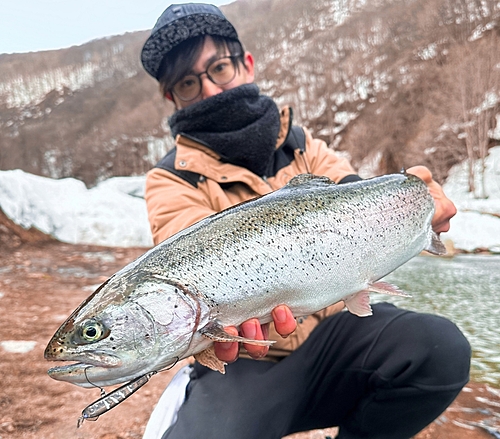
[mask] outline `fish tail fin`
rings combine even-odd
[[[424,249],[427,251],[432,254],[437,255],[443,255],[447,254],[447,251],[445,246],[442,242],[437,234],[433,230],[431,233],[431,241],[429,245]]]

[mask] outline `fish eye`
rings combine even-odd
[[[82,338],[86,341],[91,342],[96,341],[102,338],[105,332],[103,326],[99,322],[93,321],[87,321],[83,327],[81,332]]]

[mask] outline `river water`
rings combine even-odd
[[[471,344],[473,351],[471,378],[476,381],[500,386],[500,256],[480,255],[459,255],[452,258],[442,258],[427,256],[419,256],[413,259],[386,277],[385,280],[396,285],[413,296],[408,298],[376,295],[372,294],[372,302],[388,301],[406,309],[437,314],[452,320],[463,332]]]

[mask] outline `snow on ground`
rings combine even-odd
[[[145,202],[143,198],[145,177],[118,177],[107,180],[91,189],[87,189],[83,182],[70,178],[55,180],[26,173],[20,170],[0,172],[0,207],[9,218],[25,228],[34,227],[64,242],[126,247],[133,246],[152,246],[152,239],[149,227]]]
[[[144,196],[145,177],[116,177],[105,181],[91,189],[87,189],[81,181],[71,178],[55,180],[26,173],[20,170],[0,171],[0,207],[9,218],[26,228],[34,227],[64,242],[94,244],[120,247],[139,246],[152,247],[152,239],[149,227]],[[465,163],[452,169],[444,187],[445,193],[457,204],[458,214],[452,220],[450,232],[441,235],[443,240],[451,240],[456,248],[468,251],[472,251],[478,248],[486,248],[500,253],[500,147],[491,148],[486,164],[485,185],[488,199],[476,199],[467,192],[467,171]]]
[[[500,253],[500,145],[490,149],[486,162],[484,185],[487,198],[475,198],[468,190],[468,179],[467,164],[463,163],[452,168],[444,188],[446,195],[456,204],[458,211],[457,215],[451,221],[451,228],[449,232],[442,234],[442,240],[450,239],[456,248],[467,251],[484,248],[496,253]],[[476,178],[476,184],[477,192],[481,192],[480,178]]]

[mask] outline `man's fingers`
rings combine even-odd
[[[285,305],[280,305],[273,309],[272,314],[276,330],[282,337],[286,337],[296,330],[296,321],[290,309]],[[240,335],[245,338],[253,340],[267,340],[269,335],[269,324],[261,325],[258,319],[251,319],[244,322],[240,325]],[[215,342],[214,344],[215,354],[219,359],[228,363],[234,362],[238,358],[239,350],[239,343]],[[270,347],[264,346],[258,346],[247,343],[242,344],[252,358],[263,358],[268,352]],[[234,335],[238,335],[238,330],[234,327],[225,327],[226,332]]]
[[[450,219],[458,212],[453,202],[448,198],[446,196],[441,186],[437,182],[433,180],[432,175],[429,169],[423,166],[415,166],[407,170],[408,173],[415,175],[420,178],[426,183],[430,193],[434,200],[435,204],[435,212],[432,221],[433,230],[437,233],[446,232],[450,229]]]
[[[283,337],[287,337],[288,336],[295,331],[297,324],[295,319],[290,309],[285,305],[280,305],[273,309],[272,314],[276,331]]]
[[[227,363],[231,363],[235,361],[238,357],[239,351],[239,344],[235,342],[214,342],[214,348],[216,356],[221,360]],[[226,327],[225,331],[233,335],[238,335],[238,330],[234,327]]]
[[[431,183],[433,181],[432,174],[428,168],[424,166],[420,165],[419,165],[408,168],[406,171],[409,174],[415,175],[425,182],[427,184]]]
[[[246,338],[254,340],[262,340],[266,339],[264,334],[263,329],[258,319],[250,319],[240,325],[241,335]],[[258,346],[245,343],[243,345],[251,357],[256,359],[261,358],[267,354],[270,348],[266,346]]]

